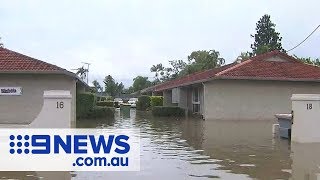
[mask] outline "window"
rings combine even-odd
[[[172,89],[172,103],[179,103],[180,93],[179,88],[176,88]]]
[[[193,88],[192,97],[192,107],[193,113],[199,113],[200,111],[200,93],[199,88]]]

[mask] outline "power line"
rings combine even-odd
[[[305,39],[297,45],[296,46],[292,48],[287,51],[288,52],[296,48],[306,41],[316,30],[320,27],[320,25],[318,25]]]

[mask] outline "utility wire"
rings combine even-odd
[[[288,52],[296,48],[306,41],[316,30],[320,27],[320,25],[318,25],[305,39],[297,45],[296,46],[292,48],[287,51]]]

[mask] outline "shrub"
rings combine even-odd
[[[151,105],[152,107],[159,106],[163,106],[163,96],[151,96],[150,99]]]
[[[156,106],[152,108],[152,114],[155,116],[175,116],[180,117],[185,115],[185,110],[179,107],[169,106]]]
[[[99,101],[101,102],[97,102],[96,105],[99,106],[112,107],[114,107],[114,102],[112,101]]]
[[[145,95],[142,95],[144,96],[140,96],[138,99],[138,102],[136,104],[136,109],[139,110],[143,110],[143,111],[147,110],[150,106],[150,97]]]
[[[88,117],[89,118],[98,118],[111,117],[113,118],[114,116],[115,108],[113,107],[100,106],[96,106],[89,112]]]
[[[100,101],[106,101],[106,97],[102,97],[101,96]]]
[[[82,117],[87,117],[88,113],[92,110],[95,104],[95,95],[91,93],[79,93],[81,94],[77,94],[76,99],[76,116],[81,118]]]

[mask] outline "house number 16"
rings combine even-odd
[[[311,104],[307,104],[307,110],[311,110],[312,108],[312,104],[310,103]]]
[[[56,104],[56,108],[59,109],[63,109],[64,107],[64,102],[57,102]]]

